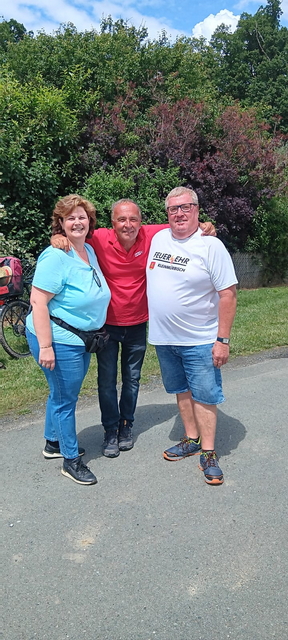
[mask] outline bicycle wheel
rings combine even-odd
[[[10,302],[5,305],[0,317],[0,342],[7,353],[14,358],[22,358],[30,355],[29,349],[25,334],[25,319],[29,308],[29,304],[23,300],[16,300]]]

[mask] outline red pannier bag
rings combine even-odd
[[[0,299],[4,300],[7,296],[20,295],[23,293],[23,280],[22,265],[20,259],[10,256],[0,257]]]

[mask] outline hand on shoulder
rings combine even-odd
[[[207,236],[211,236],[216,237],[217,235],[216,229],[212,222],[208,221],[206,222],[201,222],[200,221],[199,226],[202,232],[202,235]]]
[[[61,234],[56,234],[51,236],[50,241],[51,244],[53,248],[61,249],[67,252],[71,249],[71,245],[69,241],[66,237]]]

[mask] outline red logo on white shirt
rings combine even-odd
[[[156,262],[154,261],[152,261],[149,266],[149,269],[154,269],[154,268],[156,264]]]

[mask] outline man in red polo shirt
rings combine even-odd
[[[146,327],[148,316],[146,292],[146,263],[151,241],[156,232],[168,225],[141,225],[141,213],[138,205],[130,200],[121,200],[112,205],[112,229],[99,228],[93,233],[93,237],[88,241],[94,249],[111,292],[111,302],[107,313],[106,328],[110,336],[107,347],[97,355],[98,365],[98,384],[99,402],[105,435],[102,452],[106,457],[117,457],[121,451],[127,451],[133,447],[132,429],[139,388],[140,375],[146,348]],[[121,364],[122,386],[118,405],[117,388],[117,368],[119,347],[121,343]]]
[[[141,225],[141,211],[136,203],[128,199],[121,199],[112,206],[112,229],[98,228],[87,242],[94,248],[100,266],[112,294],[105,327],[110,335],[106,348],[97,355],[98,365],[98,387],[101,418],[105,433],[102,451],[104,456],[113,458],[118,456],[120,452],[130,450],[133,446],[132,430],[139,388],[140,375],[146,348],[146,327],[148,316],[146,292],[146,264],[152,238],[160,230],[169,227],[169,225]],[[119,347],[121,343],[121,367],[122,385],[119,402],[117,391],[117,372]],[[60,235],[52,237],[52,245],[64,249],[66,242]],[[205,223],[200,226],[206,234],[216,235],[212,223]]]

